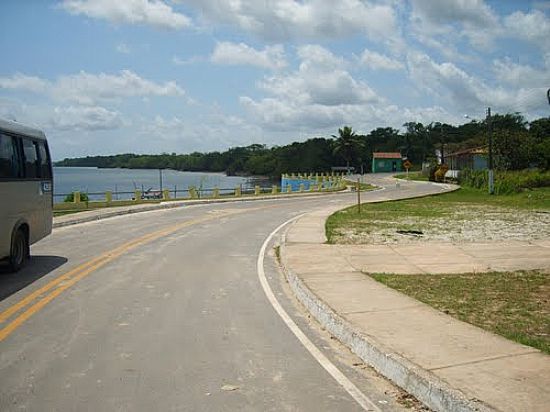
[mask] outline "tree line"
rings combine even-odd
[[[419,166],[422,162],[434,160],[436,151],[443,152],[444,156],[460,150],[487,145],[489,124],[485,120],[469,122],[458,126],[437,122],[426,125],[418,122],[405,122],[403,131],[388,127],[375,129],[366,135],[356,134],[349,125],[339,129],[338,134],[329,138],[318,137],[282,146],[269,147],[260,144],[231,148],[222,152],[217,151],[206,153],[195,152],[188,154],[165,153],[156,155],[126,154],[69,158],[56,162],[56,166],[72,166],[110,168],[129,168],[152,169],[166,168],[183,171],[225,172],[229,175],[261,175],[275,178],[287,172],[307,173],[324,172],[335,166],[353,166],[357,170],[370,171],[373,152],[399,152],[414,165]],[[528,123],[520,113],[492,115],[491,121],[496,168],[504,170],[516,170],[532,167],[548,170],[550,166],[550,117],[541,118]]]

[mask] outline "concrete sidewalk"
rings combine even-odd
[[[495,244],[438,245],[436,253],[431,245],[429,250],[422,246],[350,246],[325,244],[324,225],[326,218],[338,208],[333,206],[304,216],[291,226],[281,249],[281,255],[290,283],[298,297],[324,327],[373,367],[435,410],[468,411],[498,410],[503,411],[548,411],[550,403],[550,357],[533,348],[519,344],[455,319],[383,285],[366,276],[362,271],[409,273],[440,273],[531,268],[550,268],[550,241],[527,243],[510,242]]]

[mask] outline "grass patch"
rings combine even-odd
[[[274,252],[277,260],[279,264],[280,266],[281,264],[281,258],[280,249],[280,245],[278,245],[274,247]]]
[[[508,212],[512,210],[549,212],[550,208],[550,187],[538,188],[514,194],[497,196],[489,195],[485,190],[464,187],[456,191],[440,195],[420,198],[368,204],[363,204],[359,215],[356,205],[330,215],[326,222],[326,235],[329,243],[339,243],[346,232],[352,232],[357,234],[388,230],[427,230],[432,227],[435,219],[444,219],[446,223],[467,219],[479,219],[481,212],[502,210]],[[468,208],[473,209],[471,214],[466,213]],[[445,230],[439,226],[436,230]]]
[[[399,174],[394,176],[395,178],[408,180],[423,181],[429,181],[429,177],[424,175],[420,172],[409,172],[408,177],[406,173],[404,174]]]
[[[366,183],[360,183],[359,186],[361,191],[371,191],[376,189],[379,187]],[[352,188],[352,190],[355,190],[357,186],[357,182],[356,181],[348,180],[346,178],[345,182],[348,187]]]
[[[518,271],[516,272],[497,272],[482,274],[434,275],[402,275],[372,274],[373,279],[425,303],[456,318],[523,344],[539,349],[550,355],[550,275],[537,271]]]
[[[53,216],[55,217],[60,216],[77,213],[84,211],[88,210],[87,209],[84,209],[80,210],[60,210],[58,211],[54,210],[53,212]]]

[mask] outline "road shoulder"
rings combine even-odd
[[[455,319],[372,280],[361,272],[364,267],[368,247],[351,249],[346,246],[324,244],[324,222],[336,207],[330,207],[304,216],[289,228],[285,241],[281,248],[281,258],[290,284],[299,299],[325,328],[374,368],[435,410],[521,410],[542,411],[550,402],[550,396],[545,388],[550,387],[550,362],[548,357],[535,349],[515,343]],[[379,251],[371,251],[375,259],[397,265],[398,260]]]

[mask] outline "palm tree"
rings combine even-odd
[[[331,136],[337,140],[334,143],[334,153],[338,153],[343,157],[346,162],[347,169],[349,173],[350,164],[353,160],[357,152],[363,147],[363,143],[349,126],[345,126],[338,130],[339,134],[338,136],[333,135]]]

